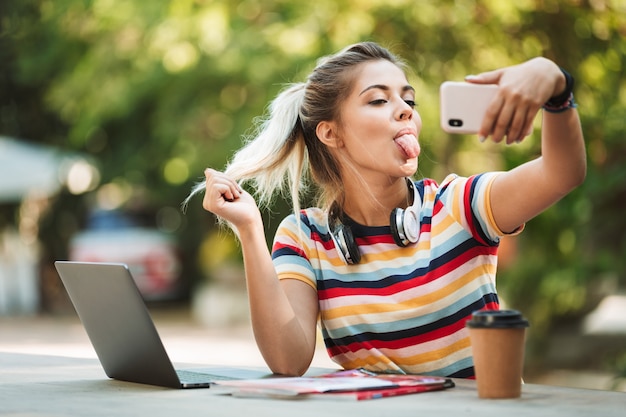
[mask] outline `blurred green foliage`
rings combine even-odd
[[[389,47],[409,62],[424,126],[421,141],[424,149],[419,174],[441,180],[449,171],[465,175],[485,170],[507,169],[539,154],[538,134],[517,147],[480,145],[470,137],[451,137],[438,128],[438,86],[443,81],[520,62],[540,54],[568,69],[577,79],[576,94],[588,147],[589,171],[586,183],[545,213],[530,222],[516,242],[516,253],[499,272],[499,289],[506,303],[523,311],[531,319],[538,349],[544,336],[561,325],[581,318],[606,294],[626,288],[626,217],[621,213],[626,203],[626,77],[626,3],[622,0],[474,0],[443,1],[405,0],[319,0],[310,3],[291,0],[180,0],[164,1],[120,0],[18,0],[0,2],[0,134],[85,152],[99,161],[103,187],[84,198],[66,195],[56,203],[43,236],[50,258],[59,256],[59,237],[68,236],[80,227],[77,205],[87,209],[108,196],[116,195],[115,204],[177,208],[206,166],[220,168],[241,142],[241,137],[285,83],[303,80],[318,58],[359,40],[375,40]],[[201,240],[214,226],[213,219],[202,211],[199,199],[193,201],[176,232],[193,275],[197,261]],[[288,208],[279,200],[273,212],[267,214],[269,237]]]

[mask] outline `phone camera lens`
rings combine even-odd
[[[448,124],[452,127],[459,127],[463,126],[463,121],[460,119],[449,119]]]

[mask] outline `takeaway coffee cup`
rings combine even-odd
[[[469,330],[479,398],[516,398],[521,396],[522,372],[524,357],[524,349],[526,329],[529,325],[528,321],[523,318],[521,313],[515,310],[501,310],[497,311],[483,311],[475,312],[466,324]]]

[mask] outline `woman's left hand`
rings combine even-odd
[[[500,142],[506,137],[506,144],[520,142],[531,132],[534,119],[541,106],[552,97],[562,92],[566,87],[566,80],[560,68],[553,62],[545,58],[540,57],[532,59],[521,64],[466,77],[466,81],[478,84],[498,84],[499,88],[498,92],[487,110],[478,134],[483,139],[491,136],[493,141]]]

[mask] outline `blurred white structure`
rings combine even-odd
[[[18,202],[29,196],[49,197],[59,191],[62,186],[67,186],[70,191],[75,194],[81,194],[94,188],[99,180],[99,174],[96,168],[82,157],[63,152],[55,148],[32,144],[14,139],[0,136],[0,203],[11,203]]]
[[[31,313],[35,313],[39,305],[39,291],[37,267],[37,258],[38,252],[36,246],[23,241],[15,229],[8,229],[0,233],[0,315]]]
[[[95,166],[84,158],[46,146],[36,145],[10,138],[0,136],[0,205],[19,205],[19,214],[0,230],[0,315],[13,314],[31,314],[36,312],[39,306],[39,277],[37,264],[39,259],[38,222],[47,207],[47,200],[65,186],[72,194],[80,194],[94,189],[99,181],[99,173]]]
[[[614,294],[604,298],[596,308],[584,319],[583,326],[583,333],[587,335],[622,335],[626,334],[626,295],[622,294]]]

